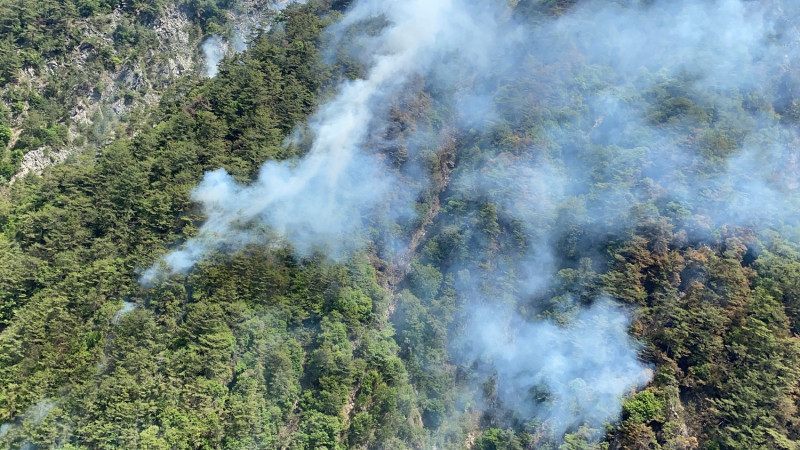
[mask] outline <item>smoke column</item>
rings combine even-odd
[[[485,156],[470,167],[455,167],[449,189],[467,199],[481,198],[496,204],[500,214],[523,223],[528,246],[523,252],[485,263],[514,274],[514,298],[494,298],[492,285],[501,281],[456,276],[455,287],[463,308],[461,329],[451,337],[450,357],[462,367],[474,367],[474,387],[491,377],[495,380],[497,401],[523,417],[542,417],[556,435],[586,422],[597,427],[618,417],[623,396],[650,380],[649,369],[637,361],[637,347],[627,333],[628,313],[600,294],[588,308],[570,297],[562,300],[571,322],[559,325],[522,310],[527,303],[548,295],[557,281],[560,264],[557,243],[565,228],[578,227],[595,237],[624,234],[644,213],[631,205],[685,209],[685,221],[709,224],[695,229],[698,240],[715,225],[726,224],[755,227],[758,231],[797,220],[797,177],[789,173],[797,164],[797,131],[783,124],[778,113],[767,106],[742,112],[730,99],[754,94],[779,105],[781,93],[764,92],[760,86],[762,77],[784,77],[797,63],[799,32],[788,24],[798,11],[771,11],[767,3],[735,0],[658,2],[623,7],[611,1],[585,1],[564,15],[531,25],[523,11],[539,4],[534,1],[504,2],[452,0],[366,1],[356,2],[338,24],[329,29],[334,47],[347,48],[367,67],[364,78],[342,82],[335,95],[308,120],[314,140],[306,157],[290,162],[267,162],[252,185],[238,185],[223,169],[208,173],[191,195],[209,217],[197,235],[146,272],[141,279],[147,284],[167,272],[183,273],[214,251],[235,251],[251,243],[289,243],[300,256],[319,251],[338,259],[367,244],[365,216],[376,223],[390,223],[407,217],[426,182],[408,183],[409,173],[422,177],[424,172],[398,172],[368,145],[388,113],[390,104],[410,81],[420,76],[452,126],[476,134]],[[736,124],[737,137],[725,162],[710,167],[712,157],[682,141],[680,131],[694,124]],[[528,123],[530,140],[521,156],[502,156],[491,136],[501,121]],[[381,17],[387,21],[381,32],[344,41],[348,27]],[[647,109],[652,99],[679,90],[681,97],[673,115]],[[463,211],[463,229],[477,237],[473,252],[491,240],[466,219],[475,209]],[[478,261],[447,261],[449,274],[481,271]],[[408,201],[404,208],[379,208],[398,192]],[[541,104],[546,111],[569,111],[564,116],[536,115],[529,104]],[[408,150],[418,155],[426,148],[425,139],[412,140]],[[574,258],[597,258],[592,249],[576,248]],[[537,390],[547,391],[548,402],[535,402],[530,396]],[[565,219],[573,209],[584,216],[578,224]]]
[[[143,283],[153,282],[163,271],[184,272],[213,251],[233,251],[251,243],[273,240],[288,242],[300,256],[319,250],[336,259],[364,246],[362,217],[377,209],[392,191],[414,190],[405,196],[413,201],[420,190],[402,182],[366,145],[376,124],[386,115],[388,104],[414,76],[422,76],[448,94],[440,102],[451,102],[459,111],[454,119],[464,125],[483,128],[496,113],[491,106],[495,72],[514,63],[517,47],[525,42],[525,34],[508,18],[510,10],[489,2],[466,2],[458,0],[366,1],[357,3],[331,31],[335,44],[349,26],[383,15],[389,22],[378,36],[363,37],[357,46],[370,49],[364,61],[368,68],[363,79],[342,82],[336,95],[308,120],[314,141],[306,157],[291,162],[266,162],[254,184],[239,185],[223,169],[208,173],[191,197],[202,206],[207,219],[197,235],[144,274]],[[488,314],[498,320],[469,324],[465,335],[474,337],[453,356],[459,362],[483,360],[499,375],[500,398],[524,415],[539,414],[550,421],[554,433],[563,433],[569,426],[587,421],[596,426],[617,416],[623,394],[647,381],[648,370],[636,360],[636,349],[626,333],[627,315],[604,300],[595,307],[576,316],[574,326],[563,328],[548,322],[528,322],[509,309]],[[549,411],[541,412],[527,405],[526,394],[535,385],[545,386],[557,400]],[[475,285],[462,284],[460,294],[475,299],[472,308],[494,308]],[[393,209],[382,221],[389,222],[409,213]],[[515,335],[501,336],[510,324]],[[464,74],[472,74],[473,81],[464,84]],[[541,173],[554,180],[561,176]],[[477,309],[479,317],[488,317]]]
[[[226,52],[227,44],[221,36],[217,35],[212,35],[205,39],[201,45],[206,65],[205,73],[208,78],[212,78],[216,76],[218,72],[218,64],[224,57]]]
[[[265,224],[289,243],[303,256],[321,248],[335,258],[364,244],[358,237],[362,226],[361,217],[384,199],[390,188],[402,188],[376,157],[362,148],[375,119],[386,111],[386,102],[414,75],[427,72],[436,57],[460,52],[468,57],[473,55],[485,58],[486,42],[478,40],[479,34],[464,37],[459,29],[484,30],[487,24],[478,23],[459,2],[446,0],[435,2],[417,0],[408,2],[360,2],[339,23],[340,30],[360,21],[382,14],[393,19],[380,35],[373,38],[370,67],[365,78],[342,83],[335,97],[310,118],[309,125],[315,138],[306,157],[298,161],[268,162],[262,167],[257,180],[249,186],[240,186],[222,169],[209,173],[192,194],[192,199],[201,204],[208,218],[196,237],[188,241],[183,248],[167,255],[163,261],[171,272],[184,272],[212,251],[223,249],[236,250],[253,241],[252,224]],[[148,283],[161,269],[155,265],[143,275],[142,281]]]

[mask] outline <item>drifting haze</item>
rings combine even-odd
[[[10,434],[12,435],[23,430],[33,424],[38,426],[58,405],[49,398],[44,398],[29,407],[24,413],[17,415],[14,421],[0,424],[0,440]],[[34,449],[37,447],[29,441],[24,441],[20,447],[24,449]]]
[[[516,52],[500,45],[497,53],[518,63],[509,71],[494,71],[491,87],[499,122],[528,127],[521,135],[526,144],[509,141],[499,144],[507,153],[522,152],[522,156],[496,156],[495,141],[478,141],[484,156],[476,165],[455,171],[451,185],[462,197],[492,200],[503,223],[524,222],[528,247],[522,256],[507,258],[496,274],[517,273],[515,306],[538,311],[545,306],[534,303],[558,291],[557,269],[579,259],[602,261],[592,244],[623,235],[643,219],[667,216],[677,225],[689,228],[691,239],[708,239],[718,225],[747,227],[756,232],[798,224],[797,131],[786,125],[780,114],[792,115],[795,105],[783,103],[788,92],[765,92],[763,78],[784,79],[797,64],[799,31],[791,24],[798,11],[771,10],[768,2],[717,1],[701,2],[657,2],[639,7],[597,1],[580,3],[574,10],[531,31],[527,47]],[[574,298],[547,299],[563,311],[578,310],[571,328],[557,328],[506,306],[510,300],[479,299],[481,291],[492,299],[492,282],[470,279],[458,289],[469,297],[462,310],[465,324],[451,340],[453,360],[475,372],[475,390],[482,389],[484,379],[492,379],[500,405],[513,413],[546,419],[555,434],[574,429],[584,421],[595,426],[616,416],[620,394],[649,380],[649,371],[635,361],[635,346],[626,335],[625,313],[605,302],[583,310]],[[459,262],[450,269],[456,274],[490,262]],[[581,327],[591,316],[616,325]],[[548,400],[541,404],[531,399],[532,393],[545,391]],[[599,363],[588,355],[616,355]],[[610,368],[618,368],[621,373],[595,377]],[[753,103],[752,109],[741,109],[743,96]],[[606,391],[601,380],[618,380]],[[600,343],[598,348],[579,343]]]

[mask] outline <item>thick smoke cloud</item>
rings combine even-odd
[[[209,173],[192,195],[193,200],[201,204],[208,218],[196,237],[187,242],[183,248],[166,256],[163,261],[172,272],[184,272],[212,251],[238,249],[254,240],[253,223],[265,223],[303,255],[315,250],[323,250],[336,257],[364,244],[359,237],[362,230],[361,218],[383,201],[391,189],[402,188],[378,157],[363,148],[373,126],[386,112],[388,103],[412,77],[430,72],[432,66],[443,58],[456,56],[473,65],[487,63],[491,43],[482,38],[491,33],[492,16],[473,15],[474,10],[454,1],[432,2],[417,0],[409,2],[360,2],[350,11],[339,25],[340,30],[381,13],[392,20],[381,34],[372,38],[369,68],[365,78],[343,82],[333,99],[321,107],[309,121],[314,140],[306,157],[298,161],[264,164],[257,180],[249,186],[239,186],[223,169]],[[405,216],[412,208],[410,204],[387,213],[386,222],[396,215]],[[161,269],[155,266],[142,277],[148,283]]]
[[[560,230],[558,220],[575,191],[584,188],[567,176],[565,168],[552,162],[540,162],[501,155],[482,162],[481,169],[456,171],[450,187],[456,192],[491,201],[501,215],[523,222],[529,248],[518,253],[501,255],[499,260],[457,263],[448,270],[456,276],[455,288],[461,300],[457,329],[453,330],[448,348],[452,362],[466,370],[468,394],[483,410],[517,423],[535,419],[543,421],[548,437],[558,440],[563,434],[586,424],[596,429],[619,416],[624,395],[644,386],[652,377],[652,370],[637,359],[638,344],[627,334],[632,316],[604,295],[596,295],[591,305],[585,308],[574,297],[552,298],[554,285],[559,283],[560,256],[556,247]],[[558,322],[537,316],[545,309],[559,316]],[[473,274],[482,274],[487,263],[494,266],[493,278]],[[492,245],[490,236],[483,236],[477,246]],[[595,256],[587,251],[575,257]]]
[[[366,77],[342,83],[335,98],[321,107],[308,123],[315,139],[306,157],[298,161],[265,163],[256,182],[247,186],[238,185],[222,169],[208,174],[192,196],[202,206],[208,218],[197,236],[163,259],[170,271],[184,272],[212,251],[236,249],[274,235],[291,244],[301,256],[320,249],[335,258],[363,246],[362,219],[386,200],[391,191],[409,189],[365,144],[387,110],[387,105],[414,76],[424,76],[448,94],[438,101],[449,102],[458,109],[456,120],[465,126],[484,127],[497,113],[492,106],[494,76],[516,60],[515,47],[525,43],[525,34],[508,19],[509,10],[489,4],[420,0],[407,2],[360,2],[350,11],[331,33],[342,34],[350,26],[383,14],[389,23],[382,33],[358,44],[370,48]],[[472,323],[466,335],[476,338],[464,344],[470,349],[457,356],[458,360],[480,358],[490,363],[498,378],[501,400],[524,415],[535,413],[524,397],[535,384],[545,386],[558,401],[540,415],[553,420],[551,427],[559,434],[573,424],[589,421],[595,426],[618,415],[621,395],[646,381],[647,372],[636,360],[636,353],[626,333],[627,315],[605,303],[578,316],[574,328],[561,328],[547,322],[529,323],[507,310],[507,323]],[[527,190],[540,193],[526,201],[538,199],[541,210],[561,176],[549,173],[548,168],[520,168],[520,178],[530,185]],[[511,343],[496,335],[510,323],[517,329]],[[160,272],[156,266],[142,277],[147,282]],[[386,223],[409,214],[402,210],[393,217],[382,217]],[[266,225],[272,234],[253,231],[257,225]],[[547,349],[541,353],[531,352],[535,344]],[[464,293],[477,289],[466,285],[461,287]],[[573,406],[581,403],[588,405],[578,412]],[[479,174],[471,174],[477,184],[482,183]],[[475,308],[493,308],[485,301]],[[512,194],[511,203],[524,201]],[[534,256],[542,266],[542,254]],[[415,198],[414,192],[404,197]]]
[[[494,305],[473,306],[472,315],[474,322],[467,325],[471,333],[457,358],[471,362],[480,376],[475,380],[483,384],[489,378],[493,379],[496,392],[489,394],[489,400],[525,419],[536,417],[547,420],[547,428],[558,434],[585,424],[599,425],[618,415],[620,396],[635,387],[644,385],[650,380],[651,372],[643,369],[634,352],[629,351],[635,346],[627,334],[629,321],[609,299],[600,299],[589,308],[581,310],[568,326],[560,326],[547,321],[532,324],[513,312]]]
[[[184,272],[214,251],[234,251],[254,242],[289,243],[302,256],[318,250],[338,259],[367,244],[366,226],[407,219],[425,182],[407,183],[407,177],[425,172],[397,172],[369,146],[389,111],[388,106],[415,77],[421,77],[442,111],[451,111],[450,126],[481,136],[492,135],[503,121],[528,124],[525,156],[511,157],[485,147],[481,162],[454,170],[450,188],[492,201],[504,215],[524,223],[529,247],[519,255],[503,255],[503,264],[515,273],[516,298],[495,300],[480,280],[460,279],[455,288],[463,300],[465,320],[451,347],[453,362],[477,368],[475,386],[481,385],[483,375],[493,377],[499,402],[519,415],[543,417],[556,435],[585,422],[595,427],[618,417],[622,396],[649,381],[649,369],[636,360],[637,347],[627,334],[629,314],[601,296],[589,308],[569,299],[572,318],[564,327],[520,311],[525,302],[545,296],[556,282],[560,263],[556,240],[563,234],[565,208],[581,212],[583,223],[572,224],[598,236],[625,232],[650,209],[685,210],[684,220],[707,223],[707,232],[720,223],[762,229],[797,222],[797,132],[781,120],[798,105],[781,103],[782,92],[766,92],[764,80],[785,77],[797,64],[799,33],[791,23],[797,11],[775,10],[768,1],[636,2],[588,1],[559,17],[531,22],[521,11],[537,2],[433,0],[389,1],[365,0],[355,4],[331,31],[333,46],[354,48],[366,68],[364,78],[345,82],[308,122],[314,140],[306,157],[296,161],[265,163],[256,182],[241,186],[222,170],[209,173],[192,195],[209,217],[196,236],[142,276],[146,283],[165,272]],[[388,23],[380,33],[356,37],[346,32],[355,24],[380,17]],[[411,153],[426,150],[424,139],[409,139]],[[713,131],[685,139],[694,124]],[[454,264],[450,271],[479,271],[478,265]],[[578,248],[572,258],[595,257],[594,250]],[[380,208],[391,198],[408,199],[396,208]],[[547,401],[538,403],[529,397],[539,389],[547,393]],[[753,108],[741,110],[742,97],[750,98]],[[531,110],[531,105],[540,105],[545,113]]]
[[[614,71],[595,80],[599,89],[580,121],[595,124],[587,134],[585,156],[594,157],[600,145],[619,145],[619,153],[636,162],[628,167],[631,184],[651,190],[646,194],[631,186],[626,193],[660,204],[685,209],[687,222],[707,222],[706,233],[723,224],[748,228],[756,232],[798,222],[797,169],[797,130],[778,114],[792,114],[780,99],[788,94],[777,80],[786,79],[798,62],[798,29],[788,25],[798,12],[772,8],[769,2],[746,2],[722,0],[713,2],[664,2],[639,10],[623,9],[610,4],[600,8],[583,7],[564,20],[561,26],[574,30],[585,26],[590,16],[607,17],[578,42],[587,56],[602,55],[607,59],[591,61],[613,67]],[[594,176],[608,180],[618,177],[627,161],[618,157],[608,173]],[[616,210],[605,203],[609,196],[600,195],[595,216],[602,219],[602,210]],[[658,111],[644,106],[644,100],[664,96]],[[603,218],[606,223],[616,221],[620,226],[630,226],[630,220]],[[779,91],[769,91],[767,86],[779,86]],[[692,128],[707,131],[692,135]]]

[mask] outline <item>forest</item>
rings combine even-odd
[[[226,54],[211,78],[198,66],[158,78],[159,21],[174,10],[186,15],[193,40],[232,32],[228,12],[244,0],[0,1],[0,417],[0,449],[343,449],[593,450],[608,449],[799,449],[800,439],[800,32],[800,4],[787,0],[310,0],[286,5],[249,37],[246,51]],[[112,92],[133,107],[114,123],[98,117],[81,124],[70,113],[86,95]],[[36,149],[69,155],[40,172],[17,176],[23,156]],[[117,73],[136,66],[154,82],[133,91]],[[77,65],[75,49],[91,56]]]

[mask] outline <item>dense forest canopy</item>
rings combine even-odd
[[[112,73],[131,61],[150,61],[148,51],[160,45],[152,25],[175,8],[187,13],[198,36],[224,32],[230,2],[0,2],[0,54],[10,62],[0,69],[4,106],[1,112],[0,271],[0,446],[11,448],[564,449],[796,449],[800,442],[800,290],[799,169],[800,153],[800,6],[788,0],[622,1],[313,0],[288,6],[249,40],[247,51],[224,57],[210,79],[196,69],[169,80],[111,140],[94,135],[91,146],[39,174],[11,179],[23,154],[33,148],[59,148],[93,127],[74,128],[65,107],[91,78],[43,78],[40,86],[20,84],[52,61],[69,68],[70,46],[88,45],[75,33],[77,21],[122,16],[105,57],[99,42],[93,64]]]

